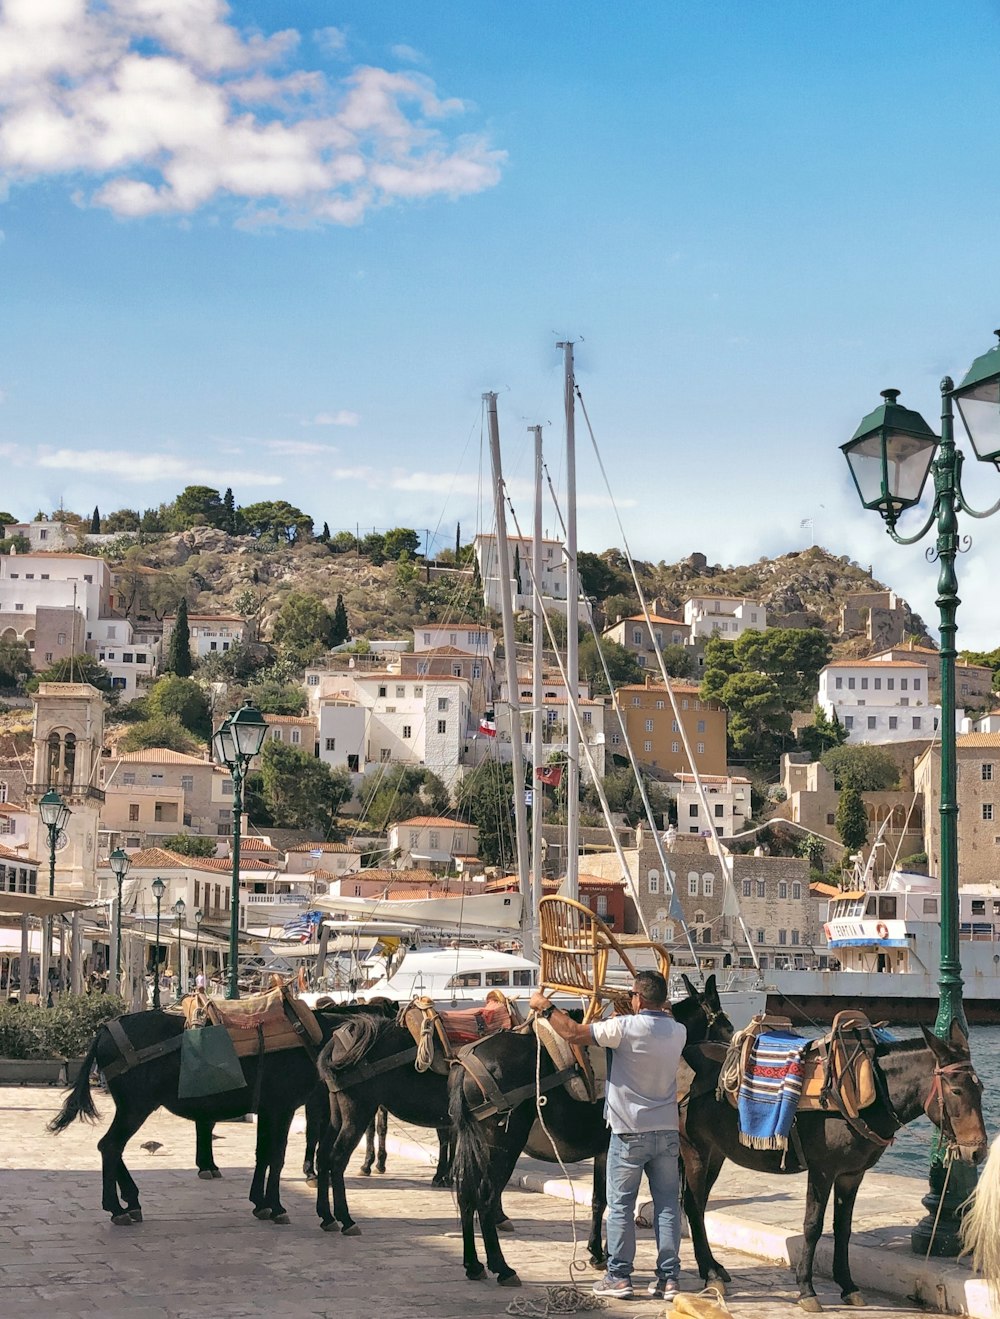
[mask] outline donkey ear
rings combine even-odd
[[[689,997],[696,998],[698,997],[697,991],[686,974],[682,974],[682,979]]]
[[[716,977],[714,973],[707,978],[705,986],[705,996],[718,1002],[718,997],[716,985]]]
[[[921,1023],[920,1028],[926,1044],[940,1065],[948,1061],[950,1053],[949,1044],[938,1037]]]
[[[949,1035],[949,1042],[953,1049],[964,1055],[969,1055],[970,1051],[968,1035],[958,1020],[953,1020]]]

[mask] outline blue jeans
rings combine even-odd
[[[614,1278],[630,1279],[635,1253],[635,1208],[643,1171],[647,1175],[653,1202],[655,1236],[657,1247],[656,1275],[661,1279],[676,1279],[679,1273],[680,1208],[679,1203],[679,1137],[677,1131],[657,1131],[643,1133],[611,1134],[607,1165],[607,1182],[608,1274]]]

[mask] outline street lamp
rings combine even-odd
[[[226,996],[229,1000],[239,998],[238,975],[238,945],[241,813],[243,801],[243,784],[250,762],[260,752],[268,727],[259,711],[248,702],[225,719],[213,738],[213,748],[216,760],[230,771],[234,786],[233,806],[231,905],[229,952],[229,983]]]
[[[182,998],[182,928],[186,905],[183,898],[178,898],[173,905],[173,910],[177,919],[177,979],[175,993],[175,998],[178,1003]]]
[[[200,932],[201,927],[204,916],[203,910],[199,908],[194,911],[194,917],[196,933],[195,940],[195,952],[194,961],[196,981],[197,986],[197,978],[199,971],[199,954]]]
[[[123,882],[127,874],[131,863],[129,858],[123,849],[118,847],[110,854],[109,863],[117,881],[116,918],[115,961],[115,990],[120,995],[122,990],[121,981],[122,896]]]
[[[161,903],[166,887],[162,879],[156,877],[151,886],[156,903],[156,914],[154,960],[154,974],[153,1005],[154,1009],[160,1009],[160,946],[159,939],[160,933]]]
[[[936,543],[926,556],[939,564],[937,600],[941,641],[939,654],[941,699],[940,846],[941,918],[938,1015],[933,1031],[946,1039],[955,1023],[969,1035],[963,1006],[959,934],[959,902],[956,781],[955,680],[957,591],[956,556],[960,548],[957,511],[982,519],[1000,510],[1000,501],[981,513],[970,506],[962,493],[961,474],[964,457],[954,442],[953,401],[957,404],[977,459],[1000,466],[1000,343],[977,359],[957,389],[948,376],[941,381],[942,410],[941,437],[937,437],[920,415],[897,404],[899,390],[883,390],[883,404],[863,419],[851,440],[842,446],[863,505],[880,513],[893,540],[902,545],[915,544],[936,526]],[[937,1137],[932,1148],[928,1193],[922,1202],[929,1212],[910,1236],[915,1254],[956,1255],[960,1252],[960,1207],[976,1186],[973,1170],[956,1162],[947,1176],[943,1165],[941,1139]],[[922,528],[912,536],[899,536],[895,527],[901,513],[917,505],[931,473],[934,493],[930,512]]]
[[[56,848],[60,833],[63,831],[71,813],[61,796],[55,789],[51,788],[40,799],[38,805],[40,817],[48,832],[49,856],[49,898],[54,897]],[[48,984],[49,962],[51,954],[52,916],[45,916],[42,922],[42,942],[39,984],[40,1002],[44,1005],[48,1000]]]

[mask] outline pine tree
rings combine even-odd
[[[338,593],[332,622],[330,638],[333,646],[339,645],[348,640],[350,635],[348,618],[342,594]]]
[[[167,657],[164,666],[165,670],[173,673],[179,677],[189,677],[194,669],[190,649],[190,633],[186,598],[182,597],[178,606],[174,627],[170,636]]]
[[[100,515],[98,506],[95,506],[92,516],[90,530],[91,534],[100,534]]]

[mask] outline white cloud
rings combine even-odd
[[[344,30],[335,26],[329,26],[313,31],[313,38],[322,51],[329,55],[337,55],[343,52],[347,44],[347,36]]]
[[[296,49],[299,35],[291,30],[266,37],[239,28],[221,0],[8,0],[0,13],[0,183],[64,176],[83,202],[108,208],[118,216],[187,215],[226,199],[238,204],[243,225],[359,224],[371,208],[407,199],[468,195],[496,185],[506,157],[479,134],[448,136],[443,125],[469,111],[461,99],[441,97],[426,75],[362,66],[334,84],[320,71],[279,67]],[[341,29],[327,28],[322,31],[324,49],[343,49]]]
[[[427,63],[426,55],[407,43],[397,43],[390,48],[392,56],[402,62],[421,65]]]
[[[58,449],[40,452],[36,462],[39,467],[64,471],[77,471],[93,475],[108,474],[120,481],[135,484],[174,479],[182,480],[185,484],[202,483],[220,486],[230,485],[233,481],[233,471],[198,466],[189,459],[177,455],[140,453],[132,451]],[[240,486],[274,486],[283,484],[283,477],[275,474],[241,470],[237,473]]]
[[[306,456],[324,454],[333,454],[337,452],[335,447],[327,444],[303,441],[285,440],[266,441],[266,448],[273,453],[288,456]]]
[[[357,466],[333,470],[328,474],[332,479],[346,481],[359,481],[372,490],[387,489],[403,493],[452,495],[476,498],[482,494],[483,488],[479,476],[473,473],[410,471],[400,468],[386,470],[368,466]],[[522,478],[505,481],[507,492],[518,507],[518,517],[529,517],[533,491],[533,483]],[[578,493],[577,504],[580,509],[609,509],[612,501],[605,495],[583,491]],[[636,507],[638,501],[632,498],[619,498],[615,501],[620,508]]]
[[[361,418],[359,413],[345,409],[341,409],[335,412],[321,412],[317,414],[309,421],[302,423],[306,425],[321,426],[356,427],[360,422]]]

